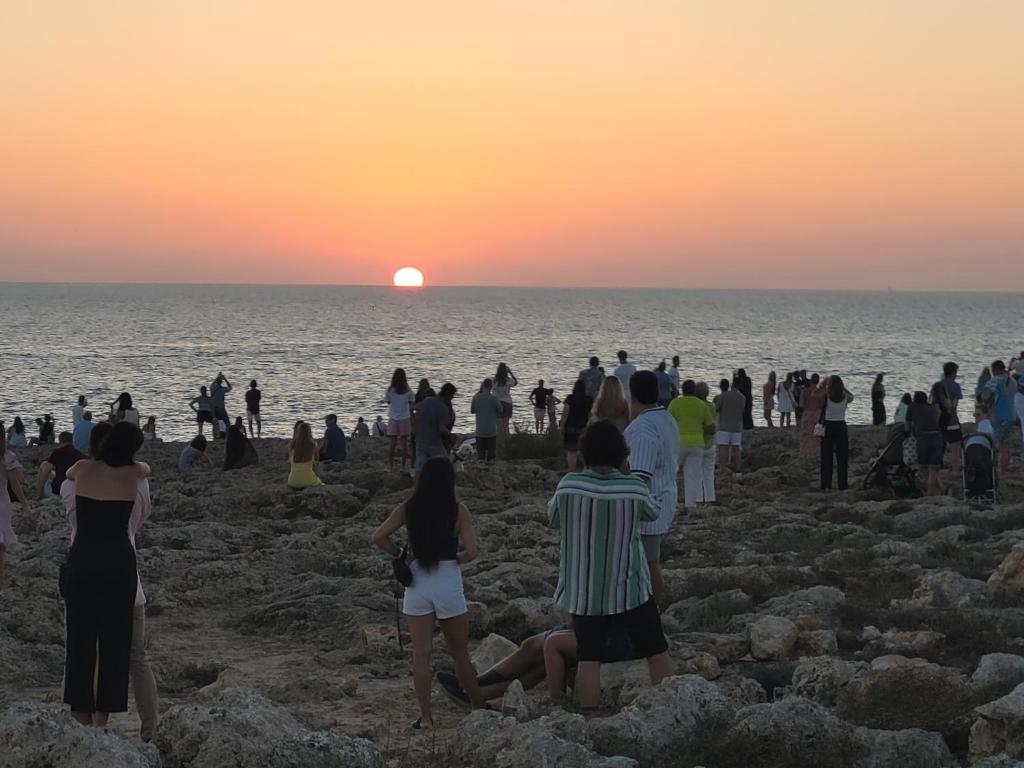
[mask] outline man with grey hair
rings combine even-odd
[[[705,436],[702,463],[702,490],[698,497],[698,502],[704,504],[714,504],[716,500],[715,481],[716,450],[714,432]],[[715,423],[717,414],[715,407],[708,399],[709,395],[709,387],[706,382],[701,381],[696,384],[695,396],[704,402],[710,413],[713,423]]]

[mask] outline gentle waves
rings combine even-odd
[[[1019,328],[1020,294],[963,294],[572,289],[432,288],[413,293],[378,287],[1,284],[0,293],[6,330],[0,342],[0,420],[21,416],[34,435],[34,418],[46,412],[54,414],[58,431],[70,427],[70,408],[82,393],[100,416],[121,390],[130,391],[142,416],[156,415],[160,438],[181,439],[196,431],[188,402],[222,370],[235,387],[227,402],[231,417],[245,413],[243,392],[254,377],[263,391],[264,435],[286,436],[297,418],[316,421],[335,411],[347,432],[361,415],[369,422],[387,410],[380,403],[396,365],[406,368],[412,387],[424,376],[437,388],[446,380],[456,384],[457,429],[472,431],[468,399],[503,360],[519,378],[513,421],[532,426],[529,390],[542,378],[563,398],[592,353],[611,372],[617,350],[624,347],[640,368],[680,354],[684,377],[707,380],[716,393],[718,380],[743,366],[755,382],[755,422],[762,425],[760,392],[769,371],[799,369],[840,373],[855,396],[849,421],[870,424],[870,387],[877,372],[885,372],[889,418],[904,391],[929,388],[947,359],[959,361],[965,394],[972,392],[982,367],[1020,351],[1024,344]],[[961,417],[970,419],[969,406],[961,406]]]

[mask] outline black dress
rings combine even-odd
[[[748,376],[737,377],[736,382],[736,386],[746,399],[743,414],[743,430],[748,430],[753,429],[754,424],[752,414],[753,403],[752,390],[752,379]]]
[[[872,402],[872,421],[873,425],[882,425],[886,424],[887,416],[884,402],[885,396],[884,390],[879,390],[873,388],[871,392]]]
[[[77,532],[67,559],[65,591],[66,609],[66,652],[64,701],[74,712],[127,712],[130,653],[137,582],[136,557],[127,530],[135,501],[98,500],[76,495]]]

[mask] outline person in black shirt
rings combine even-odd
[[[737,390],[745,396],[746,402],[743,413],[743,430],[748,430],[753,428],[752,408],[753,408],[752,386],[752,381],[743,368],[737,370],[733,383],[733,388]]]
[[[261,431],[262,425],[260,413],[260,405],[262,394],[258,388],[256,380],[251,380],[249,389],[245,395],[248,424],[249,433],[250,437],[261,437]],[[255,434],[253,428],[254,420],[256,428]]]
[[[544,380],[540,380],[537,387],[531,391],[530,397],[530,401],[534,408],[535,428],[535,432],[540,435],[543,431],[544,423],[547,414],[548,398],[553,396],[553,390],[546,388]]]

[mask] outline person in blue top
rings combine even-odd
[[[323,462],[341,462],[347,460],[347,442],[345,434],[338,424],[336,414],[329,414],[325,419],[326,428],[319,452],[319,459]]]
[[[82,420],[74,426],[72,436],[72,445],[81,453],[88,455],[90,447],[90,435],[94,426],[91,411],[84,411],[82,415]]]
[[[214,418],[215,436],[225,436],[227,428],[231,421],[226,408],[225,400],[226,394],[232,390],[232,386],[221,371],[211,384],[210,395],[213,404]],[[221,428],[220,423],[222,423],[225,431],[221,433]]]
[[[671,374],[667,370],[667,363],[663,360],[658,366],[655,372],[658,381],[659,391],[658,406],[666,407],[678,393],[674,386]]]
[[[991,378],[983,384],[979,391],[979,400],[990,406],[993,429],[993,436],[999,450],[999,458],[1000,472],[1004,474],[1009,471],[1010,449],[1013,433],[1014,412],[1013,397],[1016,391],[1016,383],[1009,377],[1005,363],[1001,360],[995,360],[991,366]]]

